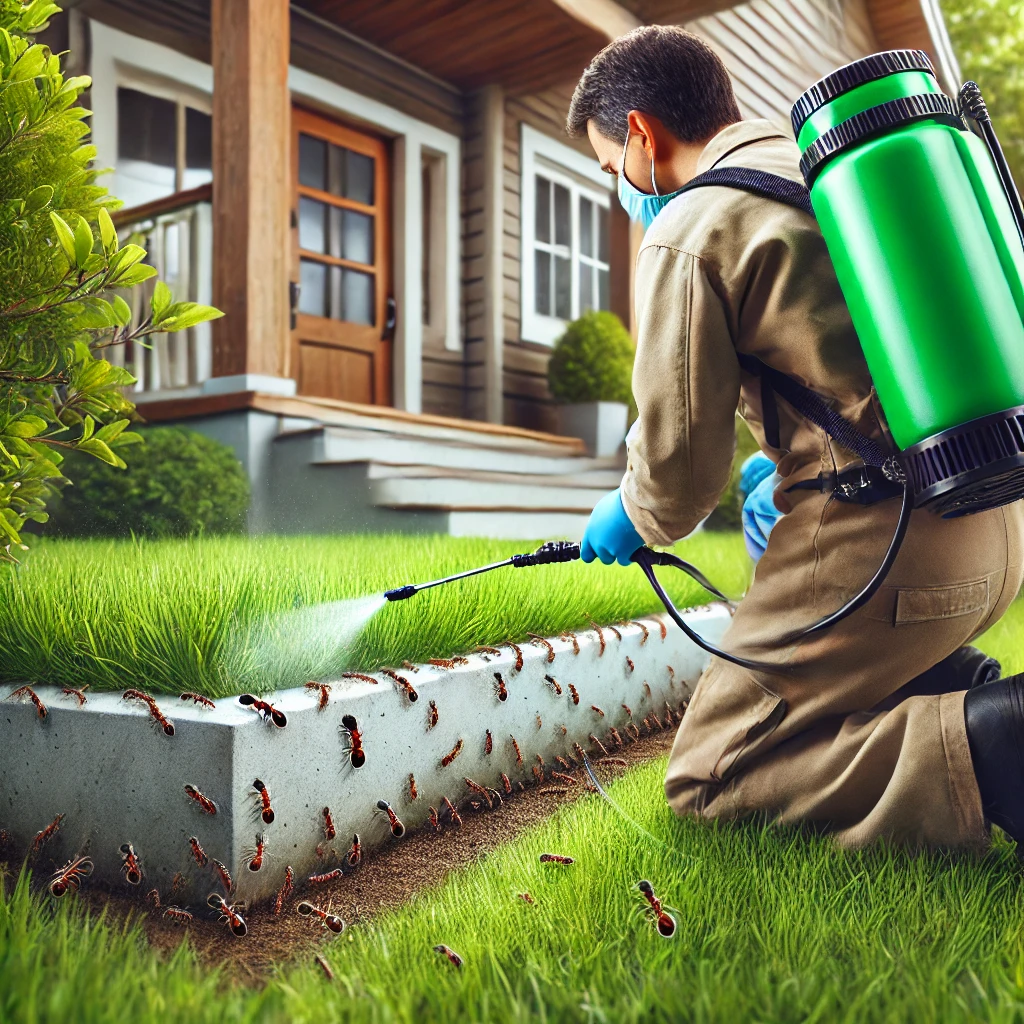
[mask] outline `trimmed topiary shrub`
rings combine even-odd
[[[48,532],[68,536],[125,536],[132,534],[159,538],[242,532],[250,495],[249,481],[242,466],[230,447],[191,430],[180,427],[154,427],[140,431],[146,443],[136,446],[134,459],[125,470],[73,454],[67,460],[75,460],[72,485],[66,487],[55,507]]]
[[[631,380],[635,349],[631,335],[616,315],[606,311],[590,311],[571,323],[556,344],[548,367],[549,387],[553,396],[563,403],[582,403],[598,401],[619,402],[627,404],[631,403]]]

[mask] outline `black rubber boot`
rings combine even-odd
[[[965,723],[975,773],[986,818],[1001,828],[1021,846],[1024,835],[1024,675],[1016,675],[970,689],[965,696]]]

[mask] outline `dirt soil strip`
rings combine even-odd
[[[360,867],[333,883],[311,886],[297,877],[295,891],[276,917],[271,906],[261,906],[244,915],[250,931],[244,939],[234,938],[206,907],[192,908],[195,918],[186,928],[200,961],[221,966],[242,983],[260,984],[277,964],[313,953],[328,934],[317,921],[299,916],[295,908],[303,898],[343,918],[349,924],[366,921],[382,911],[398,907],[425,888],[439,884],[451,872],[468,865],[549,816],[560,807],[587,793],[583,768],[570,773],[580,782],[565,794],[540,792],[561,785],[557,780],[532,785],[508,798],[493,811],[470,809],[465,793],[459,793],[462,828],[451,825],[446,816],[440,834],[424,828],[366,858]],[[163,911],[141,904],[139,898],[147,889],[144,878],[137,896],[84,891],[80,896],[98,912],[103,908],[116,920],[142,915],[142,925],[153,948],[168,956],[180,945],[186,929],[162,917]],[[670,727],[608,753],[627,765],[596,765],[599,779],[609,781],[632,767],[665,755],[671,748],[675,730]],[[339,835],[330,846],[335,853],[324,860],[324,872],[340,864],[351,838]],[[284,865],[272,860],[263,870],[271,869],[283,877]]]

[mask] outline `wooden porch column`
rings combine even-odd
[[[226,315],[213,324],[213,376],[247,374],[286,375],[290,323],[289,282],[291,270],[289,223],[290,192],[289,0],[212,0],[213,128],[213,301]]]
[[[483,133],[483,178],[484,232],[485,245],[483,263],[484,295],[484,390],[485,420],[501,424],[504,419],[504,282],[503,261],[504,203],[504,91],[500,85],[490,84],[481,89],[481,109]]]

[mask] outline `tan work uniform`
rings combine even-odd
[[[833,612],[863,587],[881,562],[898,518],[898,498],[863,507],[811,490],[788,491],[793,484],[858,461],[779,399],[780,450],[769,449],[764,438],[759,380],[739,369],[736,351],[756,356],[831,400],[833,407],[870,437],[886,438],[880,409],[822,238],[812,217],[785,205],[726,187],[704,187],[670,201],[647,232],[637,260],[638,348],[632,384],[640,416],[628,439],[628,467],[622,485],[623,505],[645,542],[664,545],[686,535],[714,508],[729,478],[737,407],[783,478],[774,497],[784,511],[722,644],[730,652],[784,667],[784,672],[750,671],[714,658],[696,688],[672,752],[665,791],[675,812],[733,819],[761,811],[782,822],[810,821],[832,828],[841,844],[853,847],[884,837],[915,845],[981,845],[988,839],[964,725],[963,691],[920,695],[905,685],[999,619],[1021,585],[1024,524],[1020,503],[951,521],[917,510],[886,585],[863,609],[818,637],[781,648],[775,639]],[[725,166],[754,167],[800,181],[797,146],[766,120],[732,124],[708,142],[696,171]]]

